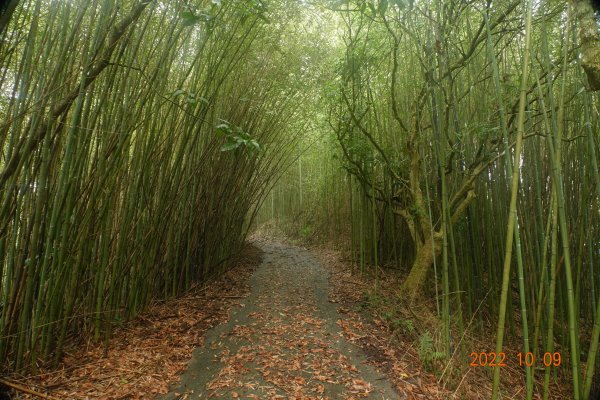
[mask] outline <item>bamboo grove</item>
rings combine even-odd
[[[441,351],[449,359],[459,346],[460,361],[469,356],[463,338],[475,333],[491,339],[484,351],[502,351],[506,343],[538,357],[559,351],[563,356],[562,377],[572,384],[573,399],[587,399],[597,364],[600,327],[600,232],[599,115],[593,51],[600,41],[594,11],[588,1],[378,1],[341,1],[330,7],[339,18],[344,51],[333,65],[336,75],[335,84],[322,88],[329,110],[321,115],[324,132],[317,145],[308,144],[300,159],[314,162],[297,163],[284,175],[260,213],[261,221],[275,217],[279,224],[301,235],[344,243],[358,269],[376,278],[380,266],[397,267],[407,274],[398,296],[413,307],[421,305],[431,294],[442,326],[436,337]],[[550,397],[550,384],[557,370],[523,368],[526,400],[537,392],[545,399]],[[501,398],[501,367],[492,373],[494,399]]]
[[[300,89],[310,81],[304,48],[310,47],[297,36],[283,34],[293,27],[295,5],[272,4],[268,6],[259,0],[221,1],[90,1],[24,0],[11,10],[10,24],[2,24],[0,55],[0,330],[0,357],[6,370],[35,369],[40,362],[58,361],[66,344],[89,336],[96,340],[108,340],[114,328],[130,319],[153,300],[171,297],[188,290],[195,282],[222,271],[243,242],[249,226],[272,181],[290,162],[295,143],[309,118],[304,104],[310,94]]]
[[[6,371],[32,370],[42,363],[58,361],[67,344],[88,338],[107,341],[113,331],[154,301],[182,294],[196,283],[223,271],[242,245],[249,230],[271,221],[307,239],[338,242],[348,250],[354,269],[377,279],[380,267],[394,267],[406,276],[397,297],[414,308],[431,298],[441,326],[434,339],[445,358],[467,349],[463,338],[481,334],[490,339],[486,350],[499,352],[508,345],[536,355],[561,352],[564,362],[559,374],[571,383],[574,399],[587,399],[597,364],[600,329],[600,176],[598,168],[600,118],[598,104],[600,38],[596,14],[588,0],[350,0],[311,2],[251,0],[9,0],[0,7],[0,358]],[[523,368],[526,399],[532,399],[536,391],[547,400],[557,370]],[[500,368],[490,374],[494,399],[502,398]]]

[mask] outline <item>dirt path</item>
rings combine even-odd
[[[364,362],[362,351],[344,339],[336,323],[340,317],[335,306],[328,301],[328,272],[305,250],[282,244],[269,243],[261,246],[265,253],[263,262],[251,278],[251,293],[232,314],[228,323],[218,326],[206,334],[205,346],[196,350],[179,386],[172,389],[164,399],[202,399],[211,397],[269,399],[400,399],[385,377]]]

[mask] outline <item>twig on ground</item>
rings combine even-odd
[[[19,392],[21,392],[35,396],[45,399],[52,400],[58,400],[58,399],[46,394],[35,391],[19,384],[5,379],[0,378],[0,383],[1,383]]]

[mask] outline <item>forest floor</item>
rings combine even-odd
[[[382,270],[378,279],[378,289],[374,293],[372,278],[352,274],[348,264],[339,252],[323,247],[309,249],[255,237],[225,274],[205,282],[180,298],[157,303],[134,320],[118,329],[107,345],[87,343],[72,347],[58,368],[40,370],[38,375],[25,378],[13,377],[18,385],[48,395],[50,399],[182,399],[224,398],[267,399],[489,399],[490,375],[483,368],[460,368],[461,359],[449,364],[435,359],[435,349],[423,342],[424,332],[435,332],[435,320],[428,326],[421,316],[428,313],[424,307],[407,308],[390,320],[386,305],[396,294],[397,283],[392,275]],[[505,399],[523,397],[522,371],[510,368],[504,370]],[[569,398],[557,384],[552,391],[552,399]],[[21,393],[15,399],[36,398]]]
[[[248,285],[249,278],[262,259],[262,251],[249,243],[233,261],[228,271],[195,287],[180,297],[155,303],[133,320],[116,328],[113,337],[106,343],[83,342],[77,338],[72,338],[64,356],[57,368],[41,366],[37,374],[30,376],[10,376],[11,386],[19,386],[13,395],[13,399],[40,399],[39,395],[26,394],[32,391],[49,399],[72,400],[107,400],[152,399],[168,392],[169,385],[179,380],[180,375],[185,369],[195,348],[203,345],[205,332],[227,321],[230,310],[251,291]]]
[[[328,301],[328,272],[308,251],[284,244],[268,243],[261,246],[264,253],[263,261],[250,280],[251,293],[233,313],[227,323],[212,330],[207,336],[204,346],[196,351],[181,384],[163,399],[199,398],[312,399],[360,399],[398,399],[403,397],[395,392],[385,376],[366,363],[367,359],[360,348],[350,343],[343,333],[344,324],[335,304]]]

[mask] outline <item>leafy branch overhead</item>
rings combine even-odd
[[[197,104],[199,102],[203,103],[207,105],[209,104],[209,102],[207,98],[201,96],[197,96],[196,94],[188,92],[187,91],[182,89],[179,89],[174,92],[172,96],[177,99],[178,98],[182,97],[187,104],[193,105]]]
[[[225,143],[221,146],[220,151],[225,152],[235,150],[242,148],[248,149],[251,152],[257,152],[261,150],[261,147],[258,142],[247,133],[237,126],[233,126],[226,121],[224,121],[215,127],[215,131],[216,135],[225,138]]]

